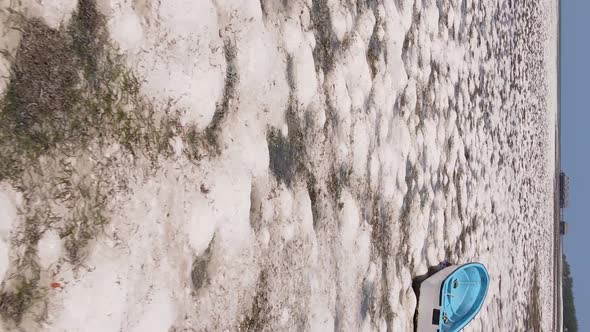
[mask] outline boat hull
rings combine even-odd
[[[418,309],[417,332],[437,332],[439,329],[439,317],[433,317],[441,308],[439,301],[442,284],[446,278],[460,267],[457,265],[453,265],[445,268],[422,282],[420,286],[420,294],[418,304]]]

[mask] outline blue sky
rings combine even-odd
[[[570,263],[574,280],[574,293],[576,300],[576,308],[580,331],[590,331],[590,284],[584,281],[590,273],[590,211],[587,200],[590,195],[590,107],[588,100],[590,93],[590,0],[562,0],[562,52],[561,65],[562,85],[561,106],[562,126],[561,141],[562,153],[562,168],[570,177],[570,206],[565,212],[565,217],[570,227],[569,234],[565,237],[564,249]]]

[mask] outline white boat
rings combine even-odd
[[[418,307],[417,332],[457,332],[461,330],[475,317],[482,307],[487,292],[489,281],[489,276],[485,267],[479,263],[469,263],[461,265],[451,265],[434,274],[420,284],[420,291]]]

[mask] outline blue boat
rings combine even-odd
[[[420,289],[417,332],[454,332],[462,330],[480,311],[486,296],[489,284],[489,276],[485,266],[479,263],[469,263],[461,265],[451,265],[438,272],[422,282]]]

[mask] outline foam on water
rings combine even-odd
[[[512,1],[507,0],[350,2],[343,4],[331,1],[137,1],[117,0],[101,4],[111,37],[130,68],[143,80],[141,91],[160,113],[173,101],[182,115],[181,124],[203,129],[213,120],[217,105],[228,98],[229,110],[219,125],[222,152],[194,163],[181,154],[186,143],[179,137],[172,141],[176,156],[161,161],[150,176],[129,170],[130,190],[113,194],[108,227],[96,240],[82,270],[65,264],[53,273],[66,287],[48,295],[45,320],[23,324],[47,330],[89,331],[122,330],[161,331],[237,329],[374,330],[412,331],[416,300],[411,281],[445,258],[454,263],[477,261],[486,265],[490,275],[489,293],[480,314],[466,330],[520,331],[531,327],[531,303],[537,301],[545,308],[553,307],[553,153],[556,98],[555,53],[543,51],[557,38],[554,2]],[[58,238],[48,232],[39,244],[45,253],[38,258],[45,269],[61,255]],[[3,197],[14,191],[2,185],[2,207],[17,212],[20,202]],[[22,221],[12,211],[1,227],[14,230]],[[6,236],[0,232],[0,263],[4,263]],[[48,15],[37,15],[55,25],[54,0]],[[548,314],[536,325],[546,330],[553,324]],[[226,96],[227,79],[234,79],[235,94]],[[535,282],[544,286],[531,298]],[[164,317],[155,322],[154,312]]]

